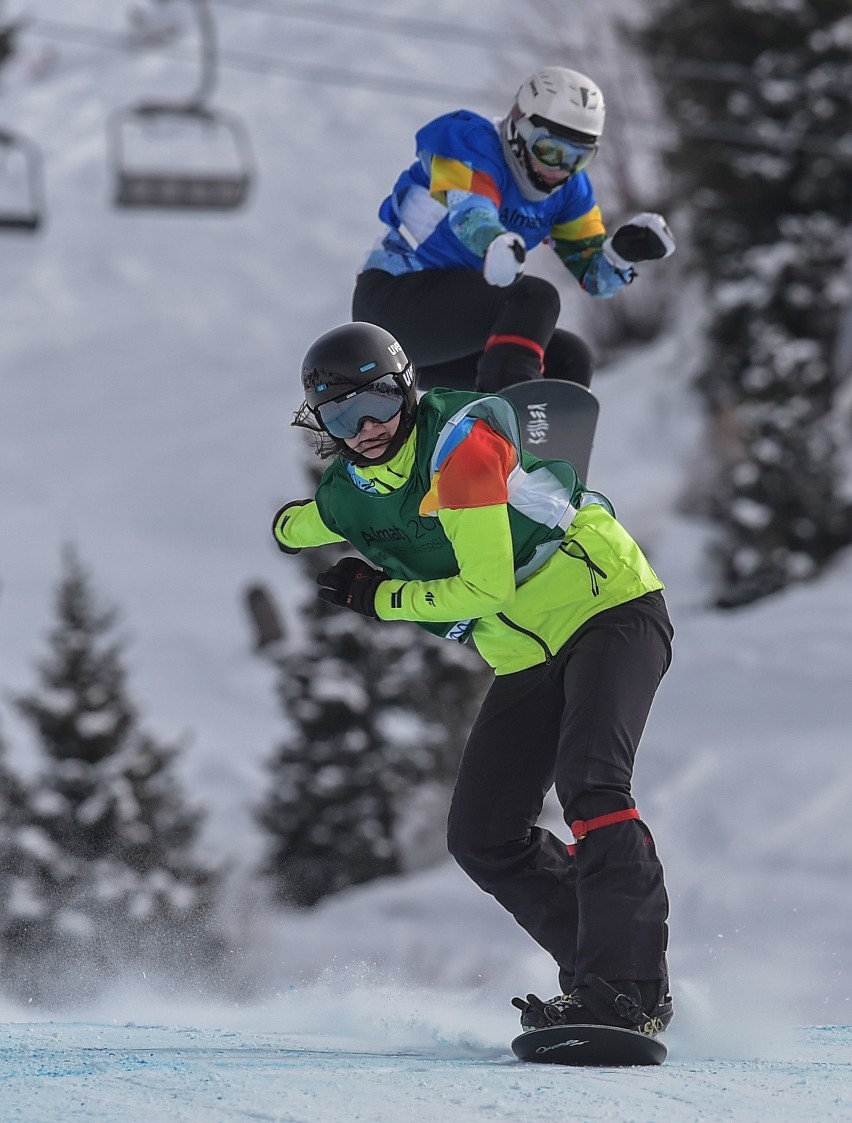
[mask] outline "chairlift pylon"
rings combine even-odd
[[[28,137],[0,128],[0,231],[34,232],[40,228],[44,219],[42,159],[40,148]],[[7,181],[13,190],[6,190]]]
[[[253,178],[253,160],[248,131],[239,116],[206,104],[216,80],[216,48],[214,20],[207,0],[192,0],[199,27],[201,70],[198,88],[183,102],[143,102],[117,110],[110,118],[108,129],[109,152],[114,181],[114,203],[121,207],[208,210],[238,209],[247,198]],[[164,166],[160,157],[164,149],[176,154],[169,165]]]

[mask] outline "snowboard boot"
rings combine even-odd
[[[557,996],[545,1002],[532,993],[525,1000],[516,997],[511,1003],[521,1011],[521,1026],[524,1031],[566,1025],[602,1025],[633,1030],[654,1038],[667,1027],[673,1017],[673,1006],[667,980],[638,981],[626,980],[605,981],[590,973],[582,985],[573,989],[570,994]]]
[[[571,381],[589,388],[595,368],[593,355],[587,344],[578,336],[557,327],[545,350],[543,369],[545,378]]]

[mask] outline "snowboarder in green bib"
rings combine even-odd
[[[434,633],[474,645],[496,674],[467,739],[449,816],[448,849],[469,876],[504,907],[558,965],[561,994],[547,1001],[516,999],[524,1029],[597,1022],[656,1035],[673,1015],[666,966],[668,904],[662,868],[649,829],[640,818],[630,791],[634,758],[656,690],[670,662],[672,631],[661,590],[662,584],[604,496],[587,490],[568,461],[538,459],[523,450],[515,408],[503,397],[438,388],[417,399],[415,371],[397,340],[381,327],[356,321],[323,334],[309,349],[302,365],[303,402],[293,423],[315,431],[319,455],[334,456],[312,499],[289,502],[274,517],[273,534],[283,552],[347,541],[362,557],[345,557],[319,576],[319,598],[377,620],[411,620]],[[574,839],[570,846],[537,824],[545,796],[553,784]]]

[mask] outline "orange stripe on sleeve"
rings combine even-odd
[[[470,432],[444,462],[440,471],[435,473],[430,490],[421,503],[419,514],[434,515],[440,510],[456,510],[505,504],[508,497],[507,478],[518,462],[515,450],[509,441],[481,420],[477,420]]]
[[[499,206],[501,201],[501,194],[493,178],[486,173],[477,171],[463,162],[434,155],[431,162],[430,185],[430,193],[434,196],[444,195],[448,190],[457,190],[469,192],[484,196]]]

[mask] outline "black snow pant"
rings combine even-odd
[[[375,323],[389,331],[401,344],[418,371],[420,386],[496,392],[511,384],[544,376],[568,380],[589,386],[594,368],[592,353],[582,338],[555,327],[560,309],[559,293],[550,282],[526,274],[505,289],[489,285],[479,273],[468,270],[434,270],[394,276],[381,270],[369,270],[358,276],[352,302],[352,320]]]
[[[449,817],[448,846],[456,861],[479,886],[494,897],[556,962],[563,994],[582,983],[589,971],[607,980],[659,980],[667,977],[666,958],[668,902],[662,869],[650,831],[641,819],[628,819],[587,831],[570,853],[564,841],[536,825],[546,793],[554,783],[567,822],[592,819],[636,807],[630,791],[634,759],[655,692],[670,662],[673,631],[662,594],[655,592],[602,612],[584,624],[548,664],[495,678],[473,726],[464,751]]]

